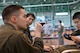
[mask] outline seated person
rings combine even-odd
[[[71,52],[74,53],[80,53],[80,12],[76,12],[73,16],[73,21],[77,29],[77,30],[75,31],[68,37],[72,38],[68,40],[71,40],[77,44],[75,45],[66,45],[59,47],[55,48],[54,51],[56,53],[62,53],[64,50],[76,49],[76,52],[68,51],[71,53]],[[75,50],[73,50],[73,51],[74,51]]]
[[[42,32],[43,28],[42,28],[42,25],[38,22],[35,24],[35,30],[31,32],[33,32],[33,34],[32,35],[30,34],[30,30],[29,29],[30,27],[29,26],[33,23],[34,20],[36,19],[35,15],[33,13],[27,13],[26,17],[27,19],[26,20],[28,21],[28,28],[27,29],[23,31],[26,34],[26,37],[28,37],[29,40],[29,43],[31,43],[34,46],[37,46],[40,45],[40,47],[43,47],[39,49],[41,49],[44,48],[44,50],[46,50],[49,51],[52,50],[49,46],[44,46],[39,44],[39,43],[36,43],[36,41],[38,42],[36,39],[37,39],[37,37],[38,37],[42,39],[41,37],[42,34],[41,33]],[[34,37],[31,36],[34,35]],[[35,40],[36,40],[36,41]]]

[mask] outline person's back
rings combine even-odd
[[[52,33],[52,29],[53,30],[51,25],[47,23],[43,25],[43,30],[45,34],[50,35]]]
[[[60,21],[59,20],[58,31],[60,33],[62,33],[64,29],[64,27]]]
[[[63,21],[59,20],[59,23],[57,31],[58,29],[58,35],[59,39],[58,37],[59,43],[59,45],[63,45],[64,43],[64,41],[62,35],[64,28],[62,24],[62,22]]]

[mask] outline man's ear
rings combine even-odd
[[[11,22],[15,23],[16,21],[16,16],[12,16],[11,18]]]

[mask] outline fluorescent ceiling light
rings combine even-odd
[[[56,13],[56,15],[68,15],[68,12],[58,12],[60,13]]]

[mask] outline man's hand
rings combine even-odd
[[[38,21],[35,26],[35,36],[37,37],[41,37],[41,32],[43,31],[43,27],[42,26]]]
[[[71,39],[76,43],[80,43],[80,36],[71,36]]]
[[[44,46],[44,50],[47,51],[52,51],[52,48],[49,46]]]

